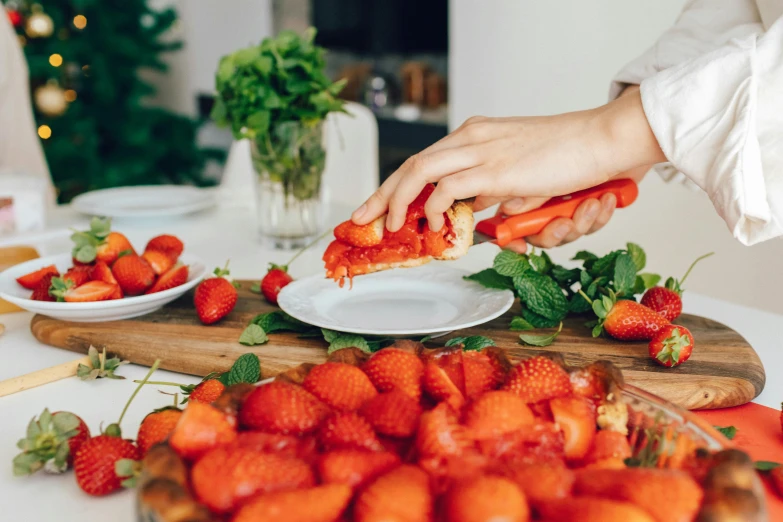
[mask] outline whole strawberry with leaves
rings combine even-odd
[[[674,367],[688,360],[692,352],[694,345],[694,340],[692,335],[688,329],[682,326],[669,324],[663,327],[652,339],[649,344],[649,355],[660,364],[667,367]]]
[[[671,324],[668,320],[651,309],[632,300],[624,299],[618,299],[613,291],[609,289],[609,295],[603,295],[600,299],[592,300],[580,290],[580,294],[591,303],[592,308],[598,318],[598,322],[593,329],[593,336],[597,337],[603,332],[618,340],[625,341],[649,341],[666,325]]]
[[[683,290],[682,286],[696,264],[700,261],[714,254],[708,253],[696,259],[690,266],[681,280],[677,280],[671,277],[667,279],[664,286],[656,286],[648,289],[644,294],[640,300],[641,304],[655,311],[671,322],[678,317],[682,311],[682,302],[681,298]]]
[[[72,464],[74,455],[85,441],[90,437],[89,429],[82,419],[72,413],[61,411],[51,413],[46,408],[37,419],[33,418],[28,425],[25,438],[19,440],[17,446],[23,451],[13,459],[13,474],[18,476],[32,474],[42,469],[50,473],[60,473],[64,471]]]
[[[102,261],[111,266],[123,252],[136,253],[129,241],[123,234],[111,231],[111,218],[103,219],[95,217],[90,221],[90,229],[86,231],[77,231],[72,234],[71,239],[74,243],[72,255],[75,264],[92,264],[95,260]]]
[[[215,268],[213,277],[204,280],[197,286],[194,296],[194,304],[199,318],[204,325],[212,324],[222,319],[230,313],[236,304],[238,297],[237,290],[238,284],[231,281],[227,278],[230,274],[227,262],[224,268]]]
[[[325,237],[331,230],[326,232],[301,249],[284,265],[278,265],[270,262],[267,273],[258,285],[253,285],[250,290],[257,293],[262,293],[266,300],[271,304],[276,305],[279,293],[286,286],[295,280],[288,272],[289,266],[305,251]]]

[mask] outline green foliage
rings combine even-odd
[[[468,351],[480,351],[487,347],[496,345],[492,339],[484,336],[470,336],[466,337],[456,337],[451,339],[445,343],[445,347],[462,346],[463,350]]]

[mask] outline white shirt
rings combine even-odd
[[[671,165],[705,191],[735,237],[744,244],[751,245],[783,234],[783,0],[689,0],[674,26],[660,37],[657,43],[643,55],[626,66],[613,81],[610,95],[613,100],[627,84],[640,84],[643,107],[654,134]]]

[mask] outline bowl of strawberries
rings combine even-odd
[[[126,319],[149,313],[176,299],[195,286],[204,276],[206,272],[204,263],[193,256],[183,253],[184,245],[176,236],[164,234],[151,238],[140,254],[122,233],[111,230],[110,221],[94,217],[88,231],[76,231],[71,237],[74,243],[72,252],[39,258],[16,265],[0,273],[0,297],[28,311],[67,321],[96,322]]]

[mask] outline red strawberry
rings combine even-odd
[[[315,480],[309,465],[302,460],[236,447],[218,447],[208,452],[195,463],[191,472],[191,483],[196,497],[212,511],[218,513],[227,513],[235,510],[247,499],[260,493],[314,486]]]
[[[146,455],[150,448],[155,445],[166,440],[175,428],[182,414],[181,410],[171,407],[167,407],[153,412],[147,415],[143,420],[138,431],[136,442],[142,456]]]
[[[78,287],[91,280],[91,274],[92,266],[77,266],[69,269],[62,277],[61,279],[71,281],[73,287]]]
[[[419,456],[424,458],[429,457],[438,457],[451,455],[458,456],[471,446],[465,428],[459,424],[457,414],[445,403],[440,403],[433,409],[422,414],[416,437],[416,445]]]
[[[771,470],[768,475],[771,483],[772,483],[773,489],[778,496],[779,499],[783,499],[783,466],[778,466]]]
[[[377,391],[365,373],[355,366],[345,363],[327,362],[314,367],[303,381],[303,387],[326,404],[338,410],[345,411],[351,411],[359,409],[363,404],[377,395]]]
[[[694,340],[692,335],[688,329],[682,326],[669,324],[661,328],[649,342],[649,353],[652,358],[661,365],[668,367],[678,366],[689,359],[694,345]]]
[[[50,413],[46,408],[38,419],[33,419],[28,428],[28,436],[20,440],[17,445],[22,451],[13,461],[13,475],[29,475],[43,468],[46,472],[58,473],[64,471],[71,464],[76,453],[81,446],[90,436],[89,429],[81,418],[69,412],[58,412]],[[67,452],[62,446],[67,446]]]
[[[673,469],[627,468],[622,470],[608,469],[590,469],[577,472],[574,490],[576,494],[594,496],[632,503],[644,510],[656,520],[664,520],[674,522],[684,522],[693,520],[697,515],[703,495],[701,487],[685,472]],[[663,503],[660,499],[667,499]]]
[[[506,476],[517,484],[532,504],[537,504],[542,502],[565,498],[570,495],[575,479],[574,472],[567,468],[560,460],[537,461],[529,463],[516,463],[505,471]]]
[[[648,289],[641,298],[641,304],[655,311],[669,321],[675,320],[682,313],[682,302],[681,298],[683,290],[682,285],[696,264],[703,259],[714,254],[710,253],[698,258],[692,263],[681,280],[677,280],[673,278],[668,278],[663,287],[653,287]]]
[[[497,365],[492,357],[484,351],[464,351],[462,354],[463,363],[464,383],[465,395],[467,399],[474,399],[484,392],[498,388],[504,381],[506,377],[505,369]]]
[[[89,274],[90,280],[103,282],[117,285],[119,284],[108,265],[102,261],[97,261],[93,266],[92,264]]]
[[[351,497],[352,491],[348,486],[341,484],[328,484],[305,489],[299,489],[291,491],[283,491],[260,495],[243,506],[230,521],[235,522],[251,522],[280,520],[284,517],[285,522],[333,522],[339,520],[341,515],[346,509]]]
[[[383,216],[366,225],[357,225],[349,220],[338,225],[334,230],[334,237],[341,242],[354,246],[361,247],[369,247],[377,245],[382,241],[384,235],[385,225],[385,216]]]
[[[325,450],[336,449],[364,449],[378,451],[383,449],[371,425],[363,418],[354,412],[335,413],[326,419],[318,428],[317,437],[321,447]]]
[[[126,459],[134,461],[140,460],[141,454],[139,450],[131,441],[123,439],[119,436],[102,434],[87,440],[81,445],[74,458],[74,472],[77,483],[82,490],[91,495],[98,496],[106,495],[123,487],[122,482],[129,476],[119,476],[115,469],[118,461]]]
[[[194,304],[199,317],[202,323],[206,325],[212,324],[220,320],[230,313],[236,304],[238,296],[236,287],[224,277],[229,275],[227,263],[224,269],[216,268],[214,272],[216,277],[206,279],[200,283],[196,289],[194,296]]]
[[[583,461],[588,464],[607,460],[608,459],[623,460],[631,457],[631,451],[627,436],[619,432],[607,430],[601,430],[596,433],[591,447]]]
[[[166,253],[154,250],[146,251],[141,256],[150,266],[157,275],[160,275],[168,271],[175,263],[175,259],[173,259]]]
[[[416,354],[396,348],[385,348],[373,354],[371,358],[366,362],[362,368],[378,391],[385,392],[397,387],[418,401],[421,396],[421,380],[424,370],[424,366],[421,360]]]
[[[181,285],[188,281],[189,267],[185,265],[176,265],[160,276],[153,285],[146,293],[149,294],[171,289]]]
[[[416,432],[422,412],[422,408],[417,401],[399,389],[394,389],[389,392],[380,394],[366,402],[359,412],[372,426],[380,434],[393,437],[410,437]]]
[[[172,235],[166,235],[164,234],[150,239],[145,248],[145,252],[156,251],[165,253],[171,258],[172,262],[176,262],[184,250],[184,246],[181,240]]]
[[[546,521],[557,522],[657,522],[643,510],[633,504],[600,498],[590,497],[572,497],[572,498],[553,500],[539,503],[537,509]],[[664,517],[661,521],[670,519]]]
[[[38,287],[45,275],[51,274],[55,276],[59,276],[59,273],[55,265],[49,265],[15,279],[20,285],[29,290],[34,290]]]
[[[428,475],[418,467],[411,465],[402,465],[379,477],[363,490],[356,500],[354,510],[354,521],[359,522],[374,522],[389,521],[412,522],[430,522],[433,518],[433,496],[430,488]]]
[[[80,266],[92,264],[96,259],[102,261],[111,266],[122,252],[135,253],[132,246],[125,236],[117,232],[111,232],[111,219],[93,218],[90,223],[89,231],[75,232],[71,237],[74,243],[74,247],[72,251],[72,256],[75,265]]]
[[[112,299],[117,290],[117,286],[99,281],[89,281],[75,288],[71,281],[57,278],[53,278],[50,291],[50,295],[56,297],[58,301],[73,302],[91,302],[102,301]]]
[[[262,280],[260,284],[261,291],[267,301],[272,304],[276,305],[278,296],[283,287],[294,281],[293,279],[287,272],[287,266],[280,267],[271,263],[269,270]]]
[[[155,272],[144,259],[134,254],[129,254],[121,257],[114,262],[112,269],[112,273],[119,284],[124,294],[131,296],[139,295],[143,293],[152,286],[155,280]]]
[[[521,522],[529,520],[530,512],[524,495],[515,483],[501,477],[484,475],[457,484],[449,490],[445,497],[444,504],[445,518],[451,522],[475,522],[498,521]]]
[[[292,434],[296,435],[310,432],[316,429],[321,422],[329,413],[328,407],[303,388],[297,385],[285,382],[272,382],[257,387],[246,399],[240,410],[239,418],[242,425],[250,429],[273,433]]]
[[[323,483],[338,483],[345,484],[357,490],[363,487],[378,476],[399,465],[400,459],[396,454],[386,451],[380,452],[352,449],[345,449],[327,452],[320,457],[317,464],[318,475]]]
[[[178,423],[169,438],[169,445],[182,457],[188,459],[195,459],[216,447],[232,443],[237,438],[236,422],[234,418],[207,404],[193,401],[189,403],[183,412]]]
[[[562,429],[554,423],[540,420],[531,425],[527,425],[515,432],[510,432],[492,439],[478,441],[478,447],[481,453],[489,457],[506,461],[554,460],[563,459],[565,442]]]
[[[780,422],[781,426],[781,430],[783,431],[783,403],[781,406]]]
[[[510,392],[497,390],[486,392],[468,406],[464,416],[464,423],[471,437],[479,440],[497,437],[520,429],[524,426],[533,424],[535,420],[532,412],[520,397]]]
[[[273,434],[254,431],[243,431],[238,433],[237,437],[233,444],[235,446],[250,449],[263,453],[273,453],[281,456],[290,457],[295,457],[307,460],[311,455],[314,449],[314,441],[309,438],[302,438],[289,435]]]
[[[583,459],[591,447],[596,431],[596,419],[595,406],[591,400],[581,397],[561,397],[550,400],[550,406],[554,419],[563,431],[565,436],[565,456],[569,459]]]
[[[206,404],[210,404],[219,398],[225,389],[225,385],[217,379],[206,379],[194,387],[187,395],[188,401],[199,402]]]
[[[610,296],[604,296],[601,300],[594,303],[594,310],[598,316],[599,322],[593,333],[596,337],[602,329],[613,338],[624,341],[650,341],[663,326],[670,324],[668,320],[651,309],[634,301],[628,300],[617,300],[610,290]]]
[[[429,396],[438,401],[446,402],[456,411],[460,411],[465,403],[465,398],[462,392],[449,376],[446,371],[434,362],[430,361],[425,365],[422,380],[422,385],[424,390]]]
[[[56,301],[55,297],[50,294],[51,285],[54,278],[58,277],[54,274],[46,274],[42,279],[37,288],[33,292],[31,296],[31,300],[44,301]]]
[[[560,365],[545,356],[535,356],[523,361],[511,370],[502,389],[519,395],[527,403],[534,403],[552,398],[566,396],[572,394],[572,388],[568,374]]]
[[[116,232],[111,232],[105,239],[104,243],[97,247],[97,251],[96,260],[105,262],[108,265],[112,266],[122,253],[125,252],[135,255],[135,251],[127,238],[123,234]]]

